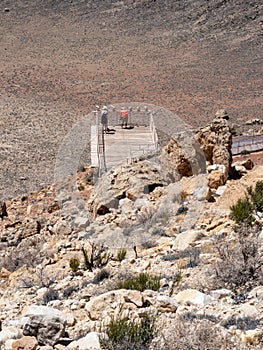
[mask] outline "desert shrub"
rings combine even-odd
[[[252,153],[250,151],[245,149],[246,150],[242,150],[240,154],[242,155],[246,155]]]
[[[239,315],[234,315],[229,318],[228,319],[221,322],[221,325],[227,329],[233,326],[236,326],[238,329],[243,330],[251,330],[256,329],[259,325],[260,327],[260,320],[253,317],[245,316],[243,317]]]
[[[25,238],[20,241],[9,243],[9,247],[4,257],[0,261],[0,270],[3,266],[11,272],[12,272],[18,269],[23,266],[31,267],[35,267],[39,264],[48,256],[52,257],[52,251],[47,252],[43,250],[43,245],[45,241],[43,237],[39,233],[30,237]]]
[[[251,224],[253,223],[254,219],[253,215],[254,211],[263,211],[263,181],[258,181],[256,184],[254,190],[251,185],[248,189],[247,189],[245,198],[239,198],[236,204],[232,206],[231,207],[231,214],[232,218],[236,221],[237,224],[244,222]]]
[[[253,212],[253,207],[250,201],[246,197],[245,199],[239,198],[236,204],[231,206],[230,208],[231,210],[231,215],[237,224],[239,224],[243,222],[246,222],[250,224],[252,223],[254,219],[252,214]]]
[[[59,298],[59,296],[58,291],[55,290],[51,288],[44,294],[43,299],[43,304],[47,305],[50,301],[54,300],[58,300]]]
[[[65,298],[69,298],[73,292],[78,291],[78,288],[76,287],[70,286],[66,288],[63,290],[63,297]]]
[[[206,318],[194,317],[192,313],[187,313],[182,315],[177,315],[174,319],[166,318],[165,321],[161,317],[160,324],[157,320],[156,329],[156,338],[154,338],[151,344],[151,350],[190,350],[194,349],[199,350],[243,350],[254,349],[254,347],[250,347],[246,344],[242,344],[238,338],[226,333],[215,325],[216,320],[212,318],[212,321]]]
[[[216,273],[215,282],[217,287],[225,287],[235,291],[243,292],[262,283],[262,255],[259,248],[259,240],[260,228],[257,226],[252,227],[244,224],[238,227],[236,234],[237,242],[230,242],[223,238],[218,238],[215,242],[215,246],[219,254],[220,261],[215,266]]]
[[[145,314],[138,319],[131,320],[127,318],[123,318],[119,317],[111,320],[105,331],[108,337],[107,341],[102,341],[104,349],[115,350],[144,350],[148,349],[148,345],[153,337],[154,331],[154,317]]]
[[[152,276],[147,273],[141,273],[137,276],[128,278],[118,283],[118,289],[127,289],[134,290],[143,291],[147,289],[158,291],[160,288],[160,277],[154,276]]]
[[[99,271],[94,278],[93,283],[99,283],[105,279],[108,279],[110,275],[109,271],[105,269],[103,269]]]
[[[82,246],[82,252],[84,257],[85,267],[87,269],[92,272],[94,268],[99,268],[105,266],[108,262],[111,257],[111,255],[106,247],[102,245],[96,245],[95,243],[91,243],[91,251],[88,253]]]
[[[263,181],[258,181],[256,184],[254,190],[251,186],[247,189],[247,193],[251,200],[253,206],[256,211],[263,211]]]
[[[76,257],[72,258],[71,257],[69,264],[70,267],[73,272],[77,272],[79,268],[80,264],[80,262],[78,258]]]
[[[189,258],[189,262],[186,266],[192,268],[198,266],[200,260],[199,258],[201,251],[199,248],[193,247],[195,248],[189,248],[179,252],[162,256],[162,260],[165,261],[174,261],[178,259]]]
[[[122,248],[118,250],[117,255],[117,260],[120,262],[124,260],[126,256],[127,252],[127,250],[123,248]]]

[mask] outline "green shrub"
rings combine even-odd
[[[73,272],[74,272],[78,271],[80,263],[78,258],[76,256],[75,258],[71,258],[69,264],[69,265]]]
[[[251,152],[245,149],[246,150],[242,150],[241,153],[241,155],[246,155],[251,153]]]
[[[118,288],[120,289],[124,289],[137,290],[142,292],[143,291],[147,289],[158,291],[160,288],[160,277],[154,276],[152,276],[146,273],[140,273],[139,275],[135,277],[127,278],[128,279],[122,281],[118,284]]]
[[[235,220],[237,224],[243,223],[247,223],[251,224],[254,220],[253,213],[255,211],[263,211],[263,181],[258,181],[254,189],[251,186],[247,189],[245,198],[239,198],[236,204],[230,207],[231,211],[231,215],[234,220]]]
[[[79,192],[80,191],[84,191],[85,188],[81,183],[78,187]]]
[[[231,214],[232,218],[236,221],[237,224],[239,224],[243,222],[246,222],[250,224],[253,222],[253,215],[252,217],[253,210],[253,206],[250,201],[246,197],[245,199],[239,198],[236,204],[231,206],[230,208],[231,210]]]
[[[148,349],[148,345],[152,339],[154,334],[154,318],[146,314],[136,320],[130,320],[127,318],[122,318],[112,319],[106,329],[106,333],[108,337],[107,343],[104,341],[107,349],[129,350],[133,350],[137,349],[139,350]]]
[[[247,189],[247,193],[251,200],[254,208],[257,211],[263,211],[263,181],[258,181],[256,184],[254,191],[252,187],[250,187]]]
[[[125,259],[127,253],[126,249],[122,248],[118,251],[117,256],[117,260],[120,262]]]

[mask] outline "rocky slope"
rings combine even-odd
[[[93,110],[95,105],[113,104],[126,101],[141,101],[158,105],[177,113],[187,123],[196,126],[202,125],[214,115],[211,111],[221,108],[226,108],[237,125],[248,119],[262,118],[262,101],[261,97],[262,71],[262,4],[257,1],[202,1],[190,0],[170,1],[166,0],[148,1],[141,0],[135,1],[77,1],[2,0],[0,6],[0,20],[1,26],[0,43],[1,47],[0,54],[1,69],[0,76],[0,126],[1,137],[0,154],[3,170],[0,175],[1,197],[8,198],[30,191],[37,190],[53,182],[54,166],[57,152],[63,138],[76,122]]]
[[[251,228],[242,226],[237,229],[230,215],[230,207],[248,188],[263,180],[262,165],[250,170],[243,169],[239,180],[226,179],[226,158],[203,156],[209,167],[216,167],[210,171],[195,172],[194,154],[181,146],[181,165],[174,148],[164,147],[158,162],[155,157],[138,161],[131,165],[124,165],[110,171],[105,178],[94,187],[92,170],[88,168],[75,177],[66,179],[58,185],[53,185],[39,192],[1,203],[1,269],[0,273],[1,317],[0,350],[15,350],[118,349],[162,350],[178,349],[261,349],[263,342],[263,296],[262,263],[263,252],[262,211],[254,213],[256,222]],[[107,328],[111,321],[126,318],[135,322],[143,322],[147,316],[144,327],[154,322],[154,328],[136,343],[127,337],[114,343]],[[196,135],[205,134],[218,155],[226,155],[229,133],[223,133],[220,138],[219,123],[225,132],[227,124],[224,119],[216,118],[210,125],[199,130]],[[125,289],[124,281],[128,278],[133,280],[141,274],[152,276],[151,283],[140,290]],[[175,167],[182,168],[191,165],[194,174],[178,173],[177,182],[166,176]],[[224,185],[219,181],[215,187],[210,177],[216,177],[221,172],[224,176]],[[180,138],[174,136],[171,143],[180,147]],[[170,157],[170,161],[162,162],[162,157]],[[76,190],[72,192],[72,183],[76,184]],[[222,162],[213,164],[213,159]],[[217,133],[212,136],[216,125]]]

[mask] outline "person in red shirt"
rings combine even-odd
[[[127,108],[123,107],[122,107],[120,112],[121,126],[123,128],[127,128],[128,121],[128,117],[129,113]]]

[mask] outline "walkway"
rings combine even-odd
[[[110,127],[112,131],[104,135],[105,145],[105,158],[106,166],[107,170],[118,165],[119,164],[125,162],[129,162],[147,153],[155,151],[157,145],[154,143],[153,134],[151,131],[149,126],[135,126],[131,129],[123,129],[119,126],[115,126],[114,129]],[[92,126],[91,137],[91,166],[98,166],[98,162],[97,147],[98,147],[96,134],[97,126]]]

